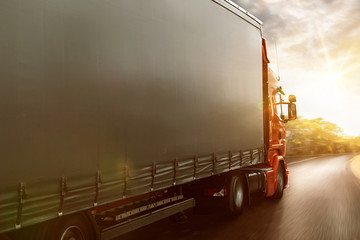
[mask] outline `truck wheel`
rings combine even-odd
[[[227,189],[228,193],[226,199],[225,197],[227,212],[228,210],[229,215],[236,215],[241,213],[243,209],[245,201],[246,191],[244,177],[241,175],[232,175],[229,179],[227,186]]]
[[[94,240],[95,238],[93,230],[91,225],[88,219],[84,215],[80,214],[71,215],[59,218],[58,220],[53,222],[50,224],[46,225],[46,229],[41,234],[41,239],[67,240]]]
[[[276,191],[273,196],[274,199],[281,199],[283,195],[284,185],[285,180],[284,177],[284,167],[282,163],[279,163],[277,174],[277,187]]]

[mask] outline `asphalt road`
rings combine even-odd
[[[296,158],[289,158],[288,170],[290,171],[290,187],[285,190],[283,197],[280,201],[268,199],[259,196],[252,198],[252,204],[245,209],[242,215],[232,218],[226,217],[218,213],[196,214],[191,214],[185,224],[174,224],[166,219],[122,236],[121,240],[149,239],[164,240],[172,239],[176,240],[223,239],[227,240],[238,239],[360,239],[360,180],[355,177],[350,168],[350,159],[354,157],[354,153],[345,155],[331,155],[318,157]]]

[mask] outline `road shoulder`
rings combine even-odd
[[[360,155],[358,155],[354,157],[350,160],[350,168],[355,177],[359,180],[360,180]]]

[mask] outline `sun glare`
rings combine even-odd
[[[327,83],[331,85],[336,84],[340,81],[342,77],[340,73],[335,71],[331,71],[331,72],[326,73],[324,77],[326,79],[324,79]]]
[[[331,97],[333,101],[337,99],[337,98],[341,97],[342,94],[340,90],[342,75],[340,72],[334,71],[330,71],[328,72],[318,73],[319,79],[320,77],[318,84],[319,89],[322,94],[323,99],[328,99],[328,101],[332,101],[328,98]]]
[[[360,134],[360,126],[350,119],[348,114],[354,113],[354,109],[360,108],[360,96],[352,93],[344,84],[346,73],[344,72],[333,70],[334,71],[318,72],[313,73],[313,84],[311,90],[308,89],[306,95],[302,101],[307,102],[316,113],[311,113],[315,117],[321,117],[328,121],[332,122],[338,125],[343,129],[345,134],[348,135],[355,136]]]

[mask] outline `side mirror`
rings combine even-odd
[[[296,98],[295,95],[290,95],[289,98],[289,102],[291,103],[296,102]],[[296,108],[296,107],[295,106],[295,108]]]
[[[288,105],[288,117],[289,119],[287,120],[293,120],[297,119],[297,115],[296,104],[295,104],[290,101],[291,102]],[[291,96],[293,96],[292,94]],[[290,96],[289,99],[290,100]],[[295,100],[296,102],[296,99]]]

